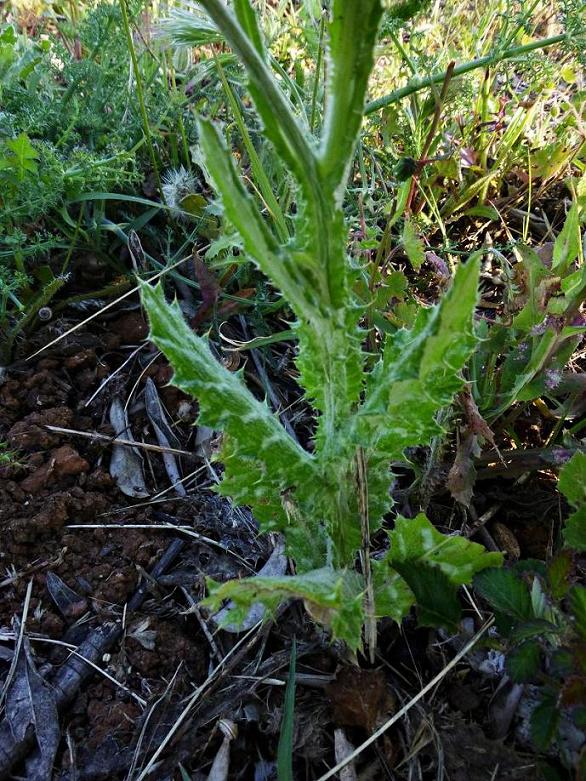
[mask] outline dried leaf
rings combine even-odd
[[[87,601],[84,597],[80,596],[70,588],[67,585],[57,574],[49,571],[46,578],[46,585],[50,595],[59,610],[66,619],[77,619],[87,610]]]
[[[353,752],[354,748],[347,738],[343,729],[337,728],[334,732],[335,759],[337,764],[344,760]],[[340,781],[358,781],[354,763],[350,762],[339,772],[339,776]]]
[[[482,416],[474,399],[469,386],[467,386],[460,395],[467,421],[469,430],[486,440],[494,447],[496,447],[495,443],[494,434]]]
[[[480,452],[476,434],[469,430],[460,438],[454,462],[447,477],[447,487],[452,497],[465,506],[469,507],[472,499],[474,486],[476,478],[475,459]]]
[[[149,495],[145,484],[142,465],[142,460],[136,448],[118,444],[113,444],[112,453],[110,464],[110,473],[116,482],[118,487],[124,494],[133,498],[144,498]],[[117,438],[130,442],[134,442],[125,409],[120,398],[116,396],[112,401],[109,413],[111,423],[115,431]]]
[[[192,325],[196,326],[207,318],[216,304],[221,291],[221,287],[215,275],[206,264],[197,255],[194,259],[194,270],[197,281],[199,285],[202,302],[195,314],[192,320]]]
[[[371,733],[387,719],[396,709],[396,703],[392,694],[388,687],[385,675],[382,670],[363,670],[353,667],[347,667],[339,671],[334,682],[329,684],[326,691],[332,704],[334,724],[350,727],[359,727]]]
[[[134,639],[146,650],[151,651],[155,650],[155,644],[157,633],[155,630],[149,629],[150,623],[150,618],[147,617],[131,627],[128,632],[128,636]]]
[[[22,742],[29,730],[33,729],[36,740],[36,747],[27,757],[26,761],[27,781],[46,781],[52,777],[52,769],[60,738],[60,733],[57,706],[54,694],[37,671],[32,655],[28,638],[24,635],[16,665],[14,677],[8,689],[6,699],[6,714],[15,742]]]
[[[144,392],[146,411],[157,438],[158,444],[164,448],[178,448],[180,443],[168,423],[155,384],[151,378],[147,378]],[[181,481],[181,477],[175,454],[171,452],[163,452],[162,455],[165,468],[171,482],[177,494],[181,496],[186,496],[187,492]]]

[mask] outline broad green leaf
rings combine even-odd
[[[560,471],[559,478],[559,489],[571,504],[578,507],[586,503],[586,453],[578,451],[573,456],[564,466]]]
[[[498,566],[502,561],[502,555],[498,553],[489,553],[479,544],[472,542],[457,534],[451,535],[442,535],[422,513],[411,520],[399,516],[396,520],[394,529],[389,534],[391,546],[386,558],[392,568],[398,569],[398,565],[408,564],[416,568],[418,562],[423,562],[427,565],[439,569],[451,584],[458,585],[470,583],[475,575],[486,568]]]
[[[373,579],[375,602],[375,609],[377,618],[390,617],[399,624],[408,613],[415,602],[415,596],[403,578],[389,567],[386,561],[371,560],[371,568]]]
[[[393,561],[393,566],[404,579],[413,593],[416,601],[418,622],[420,626],[443,627],[455,631],[461,616],[461,610],[457,595],[457,588],[441,570],[424,562],[408,560],[400,563]]]
[[[509,637],[512,642],[518,643],[535,638],[542,638],[548,636],[554,636],[559,635],[561,631],[559,627],[552,623],[543,619],[533,619],[525,621],[514,626],[510,632]]]
[[[564,272],[577,257],[580,249],[580,212],[578,203],[574,202],[569,211],[561,231],[554,242],[552,268]]]
[[[521,244],[517,249],[521,256],[520,271],[522,271],[525,278],[525,288],[527,295],[527,301],[520,312],[513,319],[513,327],[528,334],[534,327],[541,323],[545,315],[540,297],[541,293],[540,283],[548,277],[549,271],[535,250]]]
[[[543,698],[541,703],[536,707],[531,716],[530,729],[531,738],[533,742],[538,750],[544,751],[548,748],[555,736],[559,723],[560,713],[554,694],[546,694]]]
[[[541,660],[541,650],[538,641],[528,641],[511,649],[506,656],[506,668],[509,675],[515,683],[525,683],[535,678],[536,674],[539,672]]]
[[[16,173],[19,181],[23,181],[27,173],[34,174],[38,171],[37,161],[39,157],[39,154],[32,145],[28,137],[25,133],[21,133],[17,138],[6,141],[6,146],[11,151],[13,158],[9,161]]]
[[[233,607],[226,613],[225,620],[229,625],[242,623],[252,604],[261,603],[270,611],[274,611],[285,599],[302,599],[307,610],[314,619],[331,628],[334,637],[344,640],[354,651],[360,646],[362,625],[362,580],[356,573],[337,571],[330,568],[323,568],[297,576],[281,577],[254,577],[218,584],[208,580],[210,596],[201,603],[214,611],[222,607],[225,600],[231,600]]]
[[[422,240],[417,234],[414,226],[412,220],[406,218],[404,224],[402,239],[404,250],[414,270],[419,271],[425,259],[425,248]]]
[[[571,552],[567,550],[562,550],[555,555],[553,559],[549,562],[547,569],[547,577],[552,597],[557,600],[561,599],[565,597],[570,587],[570,577],[573,567],[573,558]],[[566,522],[566,533],[568,529],[568,525]],[[586,526],[586,515],[584,515],[585,523]]]
[[[526,583],[514,574],[511,570],[499,569],[489,569],[478,574],[474,580],[474,587],[489,603],[495,610],[519,621],[524,621],[533,618],[530,593]]]

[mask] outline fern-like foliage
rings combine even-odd
[[[251,604],[261,602],[271,609],[288,598],[302,598],[311,615],[356,649],[360,645],[363,620],[387,614],[399,622],[416,602],[422,623],[455,623],[459,613],[454,591],[482,568],[496,565],[500,557],[458,537],[440,535],[422,515],[413,521],[400,520],[389,536],[390,549],[385,558],[364,566],[365,540],[380,525],[390,505],[390,460],[400,458],[407,447],[426,443],[439,432],[436,416],[462,385],[461,372],[475,345],[471,322],[477,295],[478,259],[473,257],[456,274],[452,288],[438,307],[422,310],[413,328],[388,338],[380,360],[367,370],[360,322],[365,313],[354,296],[355,272],[347,255],[342,202],[362,118],[377,31],[383,10],[380,0],[333,0],[329,27],[329,55],[326,112],[321,138],[317,141],[305,127],[273,73],[256,17],[248,0],[234,0],[232,10],[221,0],[198,1],[243,63],[265,136],[298,185],[294,235],[285,244],[275,236],[245,186],[218,127],[203,118],[199,125],[204,172],[221,199],[225,216],[240,236],[245,253],[283,294],[297,321],[299,382],[318,416],[314,451],[309,453],[290,437],[274,414],[248,391],[241,376],[229,373],[215,359],[204,339],[190,331],[177,304],[167,305],[162,288],[143,286],[142,297],[151,323],[151,337],[169,359],[175,371],[173,383],[199,399],[200,422],[226,433],[221,458],[226,471],[219,491],[252,508],[264,529],[283,532],[297,575],[280,578],[253,578],[225,584],[210,584],[209,606],[216,608],[230,598],[229,624],[242,618]],[[183,14],[173,25],[183,25],[180,40],[189,40],[189,21]],[[434,607],[433,596],[444,590],[446,599]],[[363,556],[362,573],[354,566],[359,549]]]

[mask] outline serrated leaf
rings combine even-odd
[[[399,516],[396,520],[395,527],[389,534],[391,547],[386,559],[392,567],[400,571],[397,565],[409,564],[414,565],[418,562],[422,562],[441,571],[451,584],[460,585],[471,582],[475,574],[489,567],[495,567],[502,563],[502,553],[488,553],[481,545],[474,543],[459,535],[445,535],[440,533],[423,514],[419,514],[415,519],[406,519]]]
[[[490,569],[478,574],[474,580],[474,587],[489,603],[495,610],[517,620],[522,621],[533,618],[530,593],[526,583],[516,576],[512,571],[503,569]]]
[[[287,599],[302,599],[309,613],[314,619],[331,628],[334,637],[344,640],[354,651],[361,645],[363,580],[355,573],[338,571],[325,567],[302,575],[277,578],[254,577],[220,584],[208,580],[210,595],[202,604],[213,610],[220,608],[225,600],[231,600],[234,606],[226,614],[225,623],[240,624],[254,603],[263,603],[269,611],[274,611],[281,602]]]
[[[566,550],[562,550],[549,563],[547,569],[547,577],[552,597],[557,600],[562,599],[567,593],[570,587],[570,576],[573,566],[573,561],[571,553]]]
[[[584,506],[570,517],[566,522],[564,527],[563,534],[565,544],[577,551],[583,552],[586,551],[586,506]]]
[[[537,749],[543,751],[547,750],[555,736],[559,724],[560,714],[555,698],[551,695],[546,695],[541,702],[534,710],[531,716],[530,729],[531,738]]]
[[[16,172],[18,180],[23,181],[27,173],[35,174],[38,170],[37,161],[39,157],[39,153],[32,145],[28,137],[25,133],[21,133],[18,137],[6,141],[6,146],[12,154],[12,158],[10,164]]]
[[[586,639],[586,588],[581,586],[574,586],[570,593],[570,608],[575,620],[575,627],[577,632],[582,638]]]
[[[355,415],[353,435],[364,448],[374,447],[390,459],[400,459],[406,447],[426,443],[442,431],[436,420],[437,412],[450,403],[454,395],[464,385],[460,372],[473,351],[476,341],[472,328],[473,311],[476,302],[479,267],[479,258],[471,258],[466,265],[458,268],[452,287],[437,307],[419,312],[413,328],[408,331],[403,329],[387,337],[383,356],[371,373],[364,402]]]
[[[549,635],[559,635],[561,631],[559,627],[543,619],[532,619],[514,626],[510,632],[509,636],[512,642],[516,643],[520,643],[527,640],[538,637],[543,637]]]
[[[523,683],[528,682],[534,678],[539,671],[541,660],[541,651],[539,643],[535,641],[529,641],[515,647],[510,650],[506,656],[506,669],[513,682],[518,683]]]
[[[425,260],[425,248],[422,240],[417,234],[412,221],[406,217],[404,224],[402,239],[403,247],[412,267],[415,271],[419,271]]]
[[[245,497],[252,506],[278,505],[281,491],[288,489],[294,493],[295,485],[308,482],[314,473],[313,459],[283,428],[278,419],[263,402],[257,401],[246,387],[239,373],[230,372],[216,360],[204,339],[195,335],[188,326],[177,303],[167,304],[161,284],[154,288],[144,283],[141,288],[141,297],[151,325],[151,338],[168,358],[174,370],[173,383],[199,400],[201,424],[227,433],[232,441],[224,459],[229,475],[231,457],[250,460],[261,465],[263,480]]]
[[[558,487],[571,504],[575,506],[579,506],[586,503],[586,453],[580,451],[575,453],[571,459],[564,466],[560,471]]]

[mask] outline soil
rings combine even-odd
[[[199,457],[182,457],[182,474],[202,473],[184,497],[174,492],[159,452],[140,450],[149,498],[125,496],[110,473],[111,437],[117,435],[108,419],[114,397],[126,403],[134,440],[158,444],[141,394],[148,376],[153,380],[181,449],[196,453],[195,404],[168,384],[169,368],[145,338],[148,328],[136,306],[109,318],[101,316],[28,360],[25,356],[65,333],[74,321],[57,320],[35,334],[34,343],[19,346],[23,356],[9,369],[0,388],[0,438],[14,454],[0,469],[0,680],[9,678],[15,634],[24,621],[36,667],[47,680],[70,659],[70,651],[112,622],[121,622],[123,633],[100,657],[97,669],[60,716],[61,737],[52,779],[134,779],[173,727],[177,730],[165,746],[152,779],[206,778],[230,719],[239,733],[231,742],[231,779],[276,779],[276,757],[292,638],[296,636],[299,682],[296,698],[294,744],[296,778],[317,778],[335,763],[334,730],[340,730],[354,746],[366,738],[441,669],[446,659],[437,650],[438,636],[407,621],[402,631],[390,622],[381,622],[378,663],[373,668],[360,658],[360,668],[309,621],[297,604],[247,639],[217,630],[196,604],[205,591],[205,577],[238,577],[260,568],[270,553],[271,541],[256,536],[254,520],[243,510],[236,510],[210,490],[214,479]],[[536,779],[535,763],[509,745],[491,739],[486,709],[497,685],[465,667],[456,673],[446,696],[414,711],[361,758],[362,778],[407,778],[410,762],[419,778],[435,778],[441,765],[449,779]],[[522,556],[542,556],[550,538],[549,520],[536,526],[528,499],[543,510],[556,505],[553,484],[528,482],[496,519],[513,533]],[[184,543],[163,574],[149,575],[175,539]],[[487,480],[483,490],[486,504],[502,499],[507,483]],[[205,691],[182,722],[177,721],[186,703],[204,683]],[[182,525],[206,540],[156,527],[162,524]],[[127,607],[140,585],[146,597],[137,611]],[[101,439],[54,430],[101,434]],[[441,493],[434,513],[443,520]],[[225,669],[210,675],[222,658]],[[17,764],[13,770],[21,778],[26,770]]]

